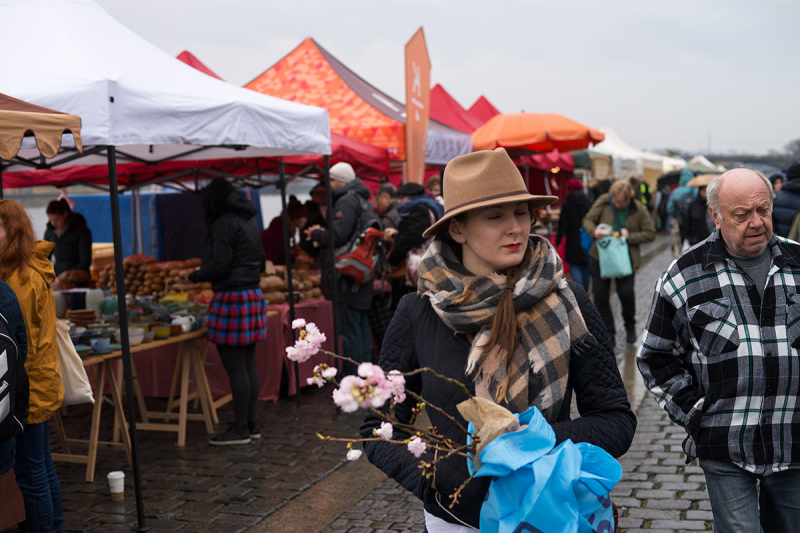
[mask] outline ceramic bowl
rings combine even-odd
[[[83,357],[89,355],[92,351],[92,350],[91,346],[78,344],[79,345],[75,345],[75,349],[79,356]]]
[[[171,328],[168,326],[160,326],[150,329],[154,334],[154,339],[158,340],[162,340],[168,338],[171,333]]]
[[[137,327],[128,327],[128,334],[129,342],[130,346],[134,346],[142,343],[144,338],[145,331],[141,328]],[[121,343],[121,329],[114,330],[114,338],[117,343]]]
[[[182,326],[179,324],[175,324],[177,325],[171,325],[169,326],[171,331],[171,333],[173,336],[182,334],[183,332]]]
[[[146,331],[144,334],[143,341],[141,342],[146,343],[151,342],[155,337],[155,333],[152,331]]]

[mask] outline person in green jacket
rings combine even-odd
[[[636,343],[634,277],[640,263],[639,245],[655,240],[655,230],[653,221],[648,211],[634,196],[634,191],[628,181],[615,181],[607,194],[603,194],[596,200],[583,220],[583,225],[586,232],[596,240],[605,236],[597,230],[599,224],[608,224],[627,239],[633,274],[615,279],[617,294],[620,300],[628,345]],[[592,280],[592,293],[595,305],[598,309],[605,323],[614,345],[615,325],[610,306],[610,297],[611,279],[601,279],[597,246],[595,242],[590,248],[589,270]],[[612,204],[616,211],[616,221]]]

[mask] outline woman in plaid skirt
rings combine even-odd
[[[191,282],[211,282],[215,294],[209,309],[207,325],[207,338],[216,344],[223,365],[229,377],[234,407],[234,421],[224,433],[208,440],[213,445],[230,445],[247,444],[261,436],[256,421],[256,412],[259,388],[255,359],[255,343],[265,338],[267,331],[266,302],[259,287],[260,275],[265,267],[265,255],[261,244],[259,227],[254,217],[259,212],[253,203],[240,197],[232,185],[223,178],[215,178],[203,191],[203,204],[210,248],[209,260],[189,276]]]

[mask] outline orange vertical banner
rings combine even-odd
[[[406,156],[404,182],[423,183],[424,177],[428,121],[430,113],[430,71],[431,67],[422,26],[405,45],[406,113],[405,131],[406,135]]]

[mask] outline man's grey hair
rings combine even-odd
[[[723,218],[720,210],[719,198],[719,194],[723,180],[727,178],[727,172],[712,179],[706,190],[706,196],[708,205],[715,213],[720,220]],[[770,199],[770,205],[772,205],[776,195],[769,180],[762,172],[755,170],[747,169],[757,175],[765,184],[769,193]]]
[[[393,199],[397,198],[397,189],[392,183],[386,182],[383,183],[377,188],[376,193],[377,195],[384,194],[388,196]]]

